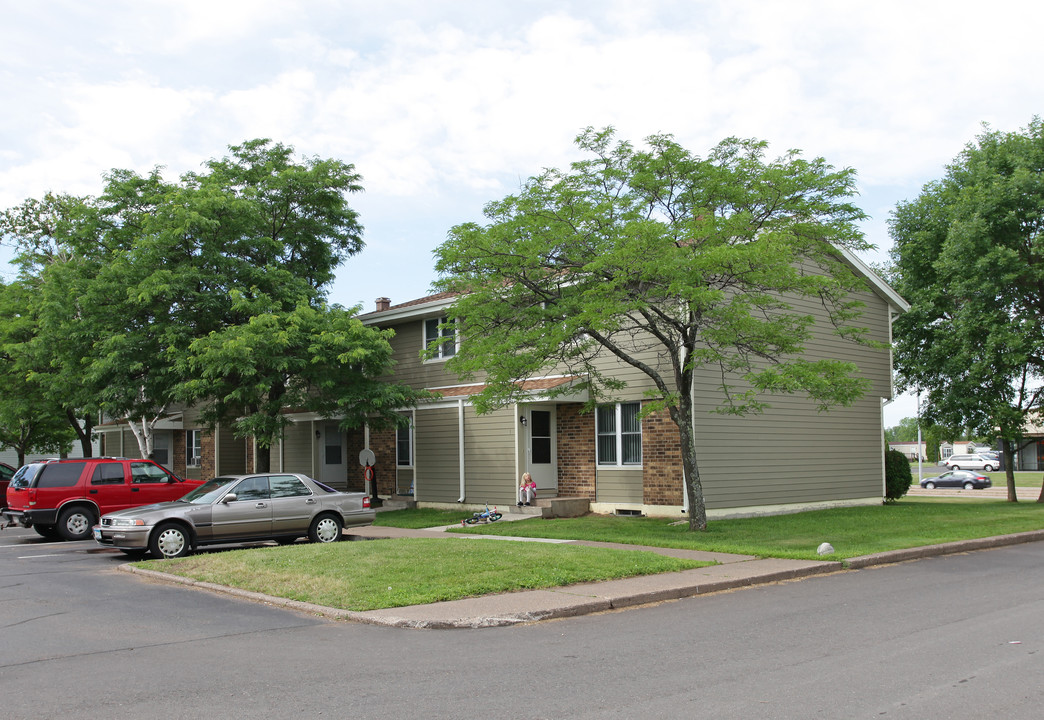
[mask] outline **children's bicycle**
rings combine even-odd
[[[496,511],[496,507],[491,511],[486,504],[485,511],[474,513],[472,517],[462,520],[462,524],[475,524],[481,522],[494,522],[502,518],[502,514]]]

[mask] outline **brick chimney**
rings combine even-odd
[[[376,299],[376,312],[380,312],[385,311],[389,309],[391,304],[390,299],[386,297],[380,297]]]

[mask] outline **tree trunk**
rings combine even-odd
[[[1044,479],[1042,479],[1042,485],[1040,494],[1037,501],[1039,503],[1044,503]]]
[[[66,417],[74,429],[80,442],[82,457],[93,457],[93,447],[91,442],[91,438],[94,422],[89,412],[85,414],[81,424],[80,420],[71,409],[66,408]]]
[[[1014,477],[1014,456],[1012,452],[1013,443],[1006,439],[1002,439],[1001,442],[1004,455],[1006,459],[1005,468],[1005,474],[1007,489],[1007,500],[1010,502],[1018,502],[1017,494]]]
[[[683,398],[677,408],[672,408],[670,414],[679,430],[684,476],[684,487],[688,502],[689,524],[690,531],[702,531],[707,529],[706,508],[698,466],[692,422],[692,411],[691,404]]]
[[[266,473],[270,472],[271,458],[271,450],[270,446],[264,447],[257,445],[255,440],[255,473]]]

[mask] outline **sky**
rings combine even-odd
[[[118,167],[146,173],[159,165],[171,180],[247,139],[265,137],[293,146],[301,156],[335,158],[354,165],[366,191],[349,198],[364,224],[366,248],[343,265],[331,290],[330,301],[371,311],[378,296],[397,303],[427,295],[435,278],[432,253],[455,224],[481,220],[485,203],[515,192],[528,177],[580,158],[573,141],[585,127],[610,127],[637,146],[648,135],[670,132],[684,147],[701,156],[729,135],[766,140],[774,157],[793,148],[858,172],[859,204],[871,217],[861,228],[876,249],[862,255],[869,263],[885,263],[890,245],[886,222],[896,203],[913,198],[984,128],[1019,130],[1042,110],[1044,3],[1007,0],[847,0],[532,0],[369,0],[0,0],[0,79],[4,109],[0,114],[0,210],[52,191],[91,196],[101,191],[104,173]],[[904,395],[885,407],[886,427],[916,413],[914,398]],[[10,247],[0,246],[0,277],[13,279]]]

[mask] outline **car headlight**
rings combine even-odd
[[[113,526],[143,526],[146,524],[144,520],[139,518],[113,518],[111,524]]]

